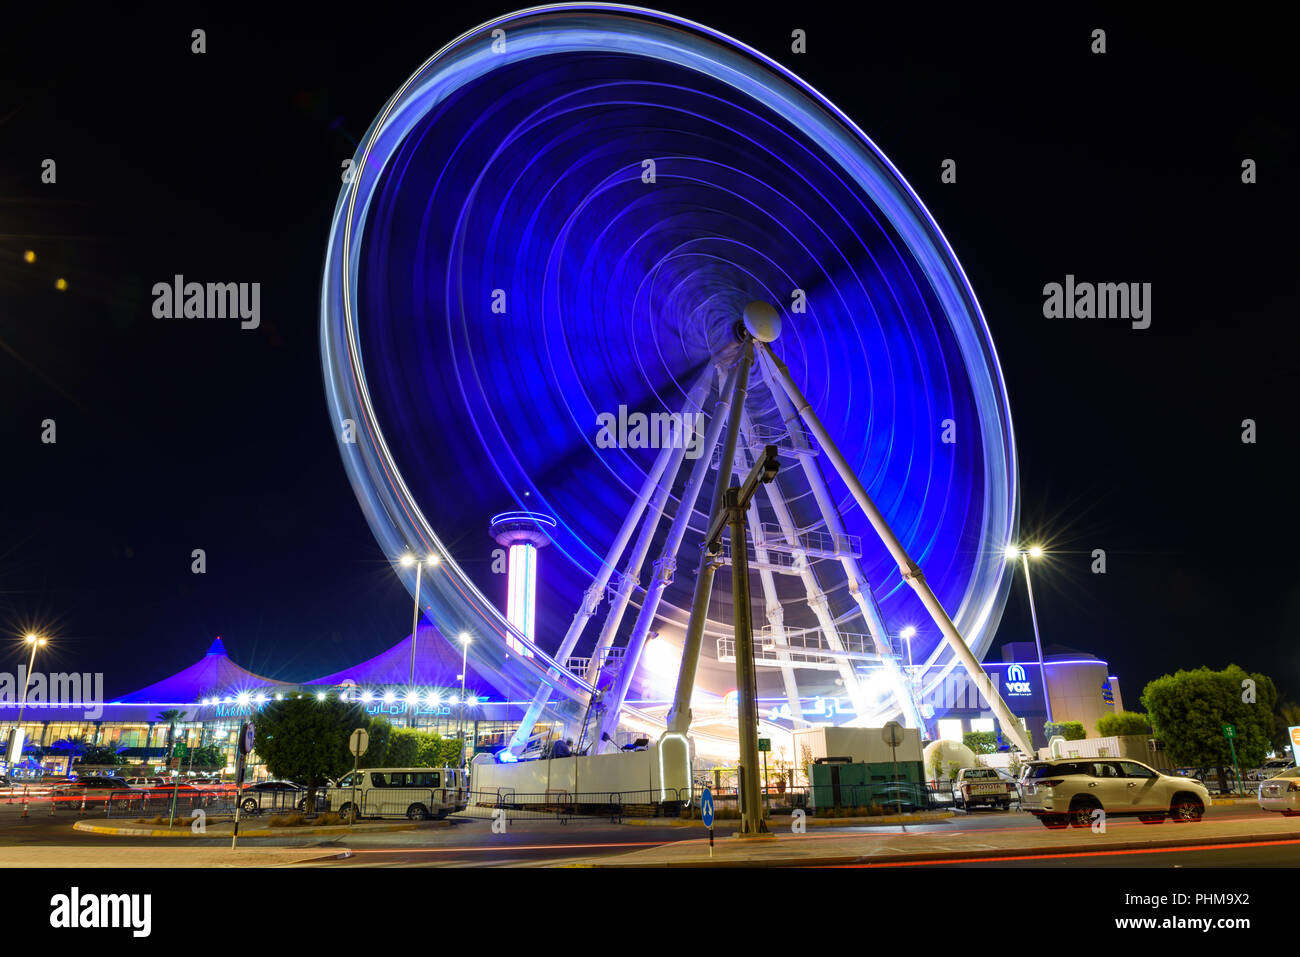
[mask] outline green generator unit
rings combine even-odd
[[[891,762],[864,763],[834,758],[824,758],[811,765],[810,809],[854,808],[878,805],[886,809],[901,808],[904,812],[929,809],[929,792],[924,780],[923,766],[921,762]]]

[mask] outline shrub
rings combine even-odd
[[[1121,711],[1114,714],[1104,715],[1097,720],[1097,728],[1100,736],[1150,735],[1151,727],[1149,719],[1145,714],[1127,711]]]
[[[338,825],[346,823],[342,817],[338,814],[333,812],[327,812],[319,815],[314,822],[318,826],[325,826]]]
[[[1060,735],[1067,741],[1086,739],[1086,730],[1082,722],[1074,721],[1063,721],[1061,722],[1045,722],[1044,727],[1044,732],[1048,740],[1055,736]]]
[[[300,813],[295,812],[285,815],[272,817],[269,822],[271,827],[293,827],[305,825],[306,821],[305,817]]]
[[[992,754],[997,752],[998,746],[997,733],[989,731],[972,731],[963,733],[963,744],[976,754]]]

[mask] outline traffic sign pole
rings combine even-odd
[[[891,748],[891,755],[893,763],[893,776],[896,799],[896,813],[901,816],[901,791],[898,779],[898,766],[896,752],[897,745],[902,743],[903,737],[903,728],[898,722],[889,721],[882,730],[882,738]]]
[[[242,801],[241,792],[245,773],[247,756],[253,749],[255,730],[253,722],[249,721],[244,723],[241,727],[238,748],[235,784],[234,788],[236,807],[234,819],[231,850],[236,850],[241,815]]]
[[[713,855],[714,839],[713,829],[714,813],[714,803],[712,791],[707,787],[702,790],[701,803],[701,817],[709,833],[710,859]]]
[[[348,816],[348,824],[351,825],[359,816],[356,804],[356,784],[358,773],[358,766],[359,758],[368,748],[369,735],[367,730],[363,728],[357,728],[351,735],[349,741],[349,747],[354,756],[354,770],[351,777],[351,797],[350,812]]]

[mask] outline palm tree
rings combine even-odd
[[[176,725],[184,721],[186,716],[184,711],[177,709],[168,709],[159,714],[157,720],[168,724],[168,748],[166,760],[167,766],[170,768],[174,750],[174,741]]]

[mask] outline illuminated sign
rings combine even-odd
[[[376,703],[365,706],[366,712],[371,715],[402,715],[409,709],[405,703],[396,702],[394,703]],[[452,708],[448,705],[434,706],[421,704],[414,707],[414,714],[419,715],[450,716]]]
[[[1294,726],[1289,728],[1290,740],[1291,738],[1294,759],[1297,765],[1300,766],[1300,726]]]
[[[1102,687],[1102,698],[1105,703],[1114,706],[1114,697],[1113,690],[1108,680],[1103,682]]]
[[[1019,664],[1012,664],[1007,670],[1005,685],[1009,696],[1026,696],[1032,694],[1032,689],[1023,666]]]
[[[240,717],[252,715],[255,707],[251,704],[232,704],[218,703],[215,708],[215,716],[219,718],[226,717]],[[257,710],[261,711],[262,705],[257,705]]]

